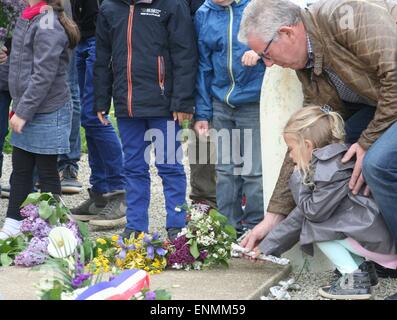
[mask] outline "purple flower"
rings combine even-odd
[[[51,229],[50,225],[44,220],[40,218],[38,218],[33,221],[33,222],[31,231],[33,236],[41,238],[48,237],[49,233],[50,233]]]
[[[159,240],[159,236],[158,232],[154,232],[156,233],[153,233],[152,238],[152,240]]]
[[[120,236],[117,242],[117,245],[121,247],[122,249],[118,255],[118,259],[119,258],[123,260],[126,258],[127,251],[132,250],[136,250],[136,248],[133,244],[129,246],[126,245],[121,237]]]
[[[167,252],[166,250],[162,248],[158,248],[157,250],[156,248],[156,253],[161,256],[165,256]]]
[[[34,219],[39,217],[39,210],[37,206],[32,204],[29,204],[20,210],[20,213],[22,217],[27,218],[31,217],[30,218]]]
[[[156,293],[152,291],[148,291],[150,292],[147,292],[145,296],[146,296],[145,299],[146,300],[156,300]]]
[[[34,219],[29,217],[28,217],[24,219],[22,223],[21,228],[20,227],[21,232],[26,233],[31,233],[33,229],[33,227]]]
[[[69,222],[64,225],[64,226],[72,231],[77,241],[77,242],[79,246],[82,242],[82,238],[79,227],[78,227],[77,223],[73,221],[69,221]]]
[[[208,256],[208,252],[205,250],[204,250],[200,252],[200,255],[199,260],[200,260],[204,261],[207,257]]]
[[[48,238],[41,239],[36,237],[31,239],[28,247],[20,254],[16,257],[14,263],[18,266],[22,266],[31,267],[37,265],[43,264],[48,256],[47,251],[48,242]]]
[[[73,279],[71,285],[72,283],[73,288],[78,288],[82,286],[85,281],[91,277],[91,274],[79,274]]]
[[[150,259],[154,259],[154,248],[153,246],[149,246],[146,248],[147,252],[147,257]]]
[[[182,247],[176,248],[176,251],[169,255],[168,260],[167,262],[169,266],[176,264],[188,265],[192,264],[196,261],[194,257],[191,255],[189,246],[186,242]]]

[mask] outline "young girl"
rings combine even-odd
[[[289,150],[289,155],[297,166],[290,180],[290,187],[297,206],[284,221],[272,230],[259,246],[260,251],[268,255],[279,255],[288,250],[299,240],[303,250],[312,255],[314,243],[332,262],[343,276],[327,287],[321,288],[319,292],[321,296],[333,299],[369,299],[371,295],[371,285],[377,284],[376,273],[367,260],[373,261],[387,268],[397,268],[396,247],[374,200],[360,194],[355,196],[350,192],[348,184],[354,167],[354,161],[344,164],[340,161],[348,149],[344,142],[344,124],[342,119],[336,112],[332,112],[329,107],[306,107],[294,114],[285,127],[284,138]]]
[[[11,141],[13,147],[12,160],[13,170],[10,181],[11,189],[6,221],[0,233],[0,239],[4,239],[18,235],[22,218],[19,213],[20,206],[31,191],[33,168],[37,167],[42,192],[50,192],[56,195],[61,194],[60,181],[57,169],[57,155],[69,152],[69,138],[71,127],[72,108],[69,88],[67,84],[67,69],[69,61],[69,49],[75,47],[79,39],[79,33],[76,25],[66,17],[61,0],[49,0],[45,1],[29,0],[28,5],[17,22],[13,36],[12,51],[10,56],[9,87],[13,102],[12,111],[10,115]]]

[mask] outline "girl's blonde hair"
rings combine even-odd
[[[306,147],[305,144],[305,140],[308,140],[312,142],[315,149],[321,148],[334,143],[343,143],[345,138],[344,122],[342,117],[336,112],[331,111],[331,108],[327,106],[322,107],[316,106],[309,106],[301,109],[291,116],[284,129],[283,134],[288,134],[293,139],[295,139],[299,146],[297,166],[304,174],[304,181],[311,181],[311,163],[308,164],[304,163],[303,156]]]

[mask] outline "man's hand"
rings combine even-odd
[[[243,66],[251,67],[256,65],[261,58],[260,57],[255,51],[251,50],[245,52],[241,60]]]
[[[193,119],[193,114],[180,112],[174,112],[173,115],[174,121],[178,121],[179,125],[182,126],[184,121],[186,120],[191,121],[192,117]]]
[[[281,222],[285,217],[282,215],[269,212],[265,216],[264,220],[261,222],[241,241],[240,246],[245,248],[249,251],[254,251],[258,254],[255,255],[258,256],[259,249],[257,248],[259,244],[275,226]]]
[[[10,127],[14,132],[18,134],[22,133],[22,131],[27,121],[19,117],[15,114],[14,114],[10,120],[9,123]]]
[[[361,147],[358,143],[352,145],[342,160],[343,164],[349,161],[356,155],[356,161],[355,165],[351,179],[349,183],[349,187],[354,195],[357,195],[365,183],[365,181],[362,172],[362,168],[363,162],[366,152],[366,150]],[[369,197],[370,191],[367,185],[364,195]]]
[[[106,112],[97,112],[97,116],[100,121],[104,126],[108,126],[110,123],[108,119],[106,117]]]
[[[208,121],[196,121],[194,125],[194,129],[199,136],[201,136],[202,135],[207,137],[209,135],[208,130],[209,132],[209,125]]]
[[[7,60],[8,58],[7,53],[7,49],[6,47],[2,47],[1,49],[0,47],[0,64],[4,64]]]

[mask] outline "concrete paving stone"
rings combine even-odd
[[[286,278],[291,271],[291,266],[280,266],[267,262],[261,262],[253,263],[247,260],[241,259],[232,259],[229,269],[219,268],[199,271],[167,270],[160,274],[151,276],[150,284],[151,290],[160,289],[167,289],[172,295],[172,300],[237,300],[260,299],[260,297],[268,292],[268,289],[282,279]],[[43,271],[17,267],[8,267],[6,268],[0,268],[0,298],[4,300],[37,300],[37,290],[35,286],[47,273]]]

